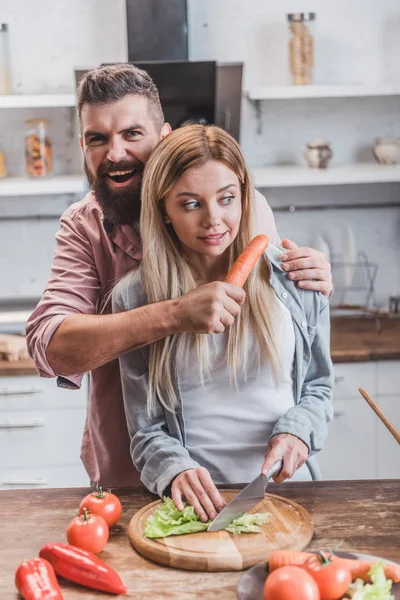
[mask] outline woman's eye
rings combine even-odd
[[[221,204],[226,205],[231,204],[233,201],[235,197],[233,196],[229,196],[222,198],[220,201]]]
[[[199,205],[199,202],[194,200],[188,202],[183,205],[185,209],[190,210],[196,209]]]

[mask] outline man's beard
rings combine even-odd
[[[124,160],[116,163],[107,160],[98,167],[96,175],[91,172],[85,160],[84,167],[89,184],[93,190],[96,199],[103,211],[104,218],[114,225],[131,224],[139,219],[141,207],[141,187],[142,177],[136,177],[131,183],[124,187],[114,189],[110,187],[108,173],[111,172],[136,170],[142,175],[144,167],[143,163],[137,159],[133,161]]]

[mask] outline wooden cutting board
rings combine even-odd
[[[278,549],[302,550],[307,546],[313,535],[313,524],[309,513],[296,502],[271,494],[266,494],[264,499],[249,512],[265,512],[270,514],[269,523],[261,527],[262,533],[233,535],[224,530],[215,532],[202,532],[156,539],[144,538],[143,533],[147,519],[162,501],[158,500],[144,507],[133,516],[128,527],[128,533],[131,543],[136,550],[151,560],[171,567],[199,571],[240,571],[267,560],[272,551]],[[228,502],[237,494],[239,490],[221,490],[222,495]]]

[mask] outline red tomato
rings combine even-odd
[[[352,576],[348,567],[342,563],[329,553],[320,552],[309,558],[302,566],[315,580],[319,589],[321,600],[334,600],[341,599],[347,591],[352,581]]]
[[[317,584],[312,577],[302,567],[294,566],[285,566],[277,569],[268,575],[264,588],[264,600],[320,600],[320,596]]]
[[[89,510],[84,509],[84,514],[76,517],[69,523],[67,530],[67,539],[69,544],[83,549],[96,554],[102,551],[108,541],[109,533],[109,529],[105,520],[100,515],[91,515]]]
[[[120,518],[122,513],[122,507],[118,497],[108,491],[104,492],[101,487],[99,489],[85,497],[80,504],[79,510],[80,514],[83,514],[83,508],[89,509],[92,513],[100,516],[104,518],[108,525],[110,527],[116,524]]]

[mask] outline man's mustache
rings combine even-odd
[[[108,160],[100,164],[96,172],[98,177],[102,177],[106,176],[109,172],[126,171],[130,171],[134,170],[138,171],[143,172],[145,164],[137,159],[133,161],[123,160],[117,163]]]

